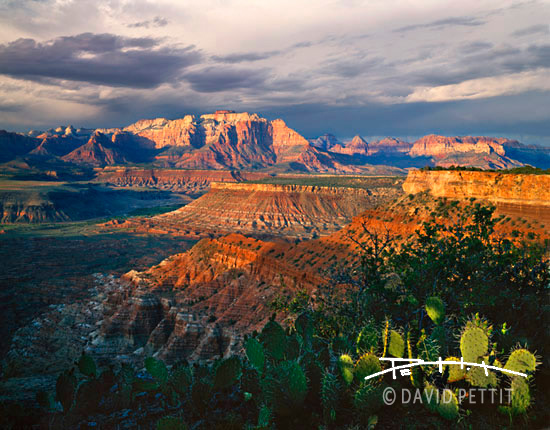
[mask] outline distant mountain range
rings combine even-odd
[[[26,134],[0,131],[0,162],[4,171],[31,166],[65,166],[102,167],[112,165],[149,165],[159,168],[257,170],[276,173],[285,172],[394,174],[404,173],[407,168],[429,166],[471,166],[489,169],[504,169],[528,164],[543,168],[550,168],[550,149],[525,144],[503,138],[481,137],[450,137],[430,135],[413,142],[390,138],[368,142],[358,135],[348,142],[341,142],[329,133],[309,140],[290,128],[280,119],[270,121],[255,114],[218,111],[198,117],[188,115],[181,119],[171,120],[160,118],[140,121],[123,128],[99,129],[76,129],[72,126],[60,127],[43,132],[32,131]]]

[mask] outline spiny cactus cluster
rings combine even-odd
[[[504,374],[479,367],[463,368],[458,364],[443,364],[441,373],[436,366],[416,366],[411,368],[410,383],[408,378],[393,379],[391,374],[365,378],[389,367],[388,361],[380,361],[381,356],[437,361],[444,347],[433,333],[439,329],[449,331],[441,300],[431,297],[426,308],[430,323],[419,331],[412,326],[399,327],[387,319],[380,326],[368,321],[352,340],[342,333],[330,341],[318,337],[314,322],[308,314],[301,314],[287,330],[274,320],[270,320],[260,333],[245,338],[242,356],[231,356],[208,365],[189,365],[184,362],[169,367],[156,358],[150,357],[144,361],[144,370],[138,372],[124,364],[116,373],[111,370],[99,371],[92,357],[83,354],[74,368],[62,373],[57,380],[56,398],[42,391],[37,397],[44,410],[51,411],[62,408],[66,416],[80,416],[100,411],[107,404],[130,409],[146,399],[158,399],[168,414],[158,422],[158,429],[185,429],[192,422],[202,420],[212,427],[258,429],[319,427],[336,428],[353,424],[372,429],[383,406],[383,394],[388,385],[419,388],[427,411],[446,420],[455,421],[464,415],[459,404],[456,389],[470,387],[512,387],[510,403],[498,408],[512,417],[526,413],[533,402],[531,387],[537,364],[536,357],[524,347],[512,350],[504,366],[497,356],[496,344],[491,343],[491,326],[477,316],[467,321],[462,328],[458,342],[446,341],[447,347],[458,355],[447,357],[447,361],[459,362],[458,351],[466,360],[529,374],[529,378]]]

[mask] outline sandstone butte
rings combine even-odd
[[[294,185],[281,185],[248,183],[212,182],[209,192],[185,206],[172,212],[146,219],[129,220],[119,226],[141,232],[163,232],[167,233],[194,236],[193,232],[200,235],[218,235],[222,232],[236,232],[246,234],[256,234],[265,237],[292,237],[307,238],[328,234],[340,229],[350,222],[353,216],[397,197],[400,193],[398,186],[402,180],[396,177],[389,185],[377,187],[372,189]]]
[[[256,181],[270,177],[268,173],[222,170],[160,169],[145,169],[122,167],[115,167],[109,166],[98,171],[95,181],[100,183],[104,183],[115,186],[124,187],[136,186],[184,192],[191,194],[200,194],[205,192],[209,189],[211,182],[231,182]]]

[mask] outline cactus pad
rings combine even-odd
[[[489,370],[487,377],[485,374],[485,369],[481,367],[476,366],[467,371],[466,377],[466,381],[471,385],[476,387],[487,388],[488,386],[495,387],[498,385],[498,379],[495,373]]]
[[[282,327],[276,321],[269,321],[263,329],[260,335],[260,340],[264,348],[265,352],[275,360],[281,360],[283,359],[286,346],[286,335]]]
[[[321,387],[321,400],[324,408],[327,414],[331,419],[335,419],[335,411],[338,407],[342,390],[342,387],[336,376],[330,373],[325,373],[322,380]]]
[[[445,307],[443,301],[438,297],[429,297],[426,301],[425,309],[427,313],[430,318],[436,325],[440,325],[444,321],[445,315]]]
[[[265,362],[265,356],[263,346],[254,338],[249,338],[245,345],[246,355],[252,367],[254,367],[260,374],[263,370]]]
[[[512,352],[505,366],[505,369],[517,372],[521,372],[534,371],[537,365],[536,361],[536,357],[532,353],[525,349],[517,349]]]
[[[168,374],[168,370],[163,362],[152,357],[148,357],[145,361],[145,366],[147,370],[155,380],[161,383],[167,382]]]
[[[511,388],[511,406],[510,408],[513,415],[520,415],[525,413],[529,407],[531,402],[531,398],[529,386],[528,382],[526,378],[519,376],[517,376],[512,379]]]
[[[378,346],[379,336],[378,332],[373,323],[369,323],[362,329],[357,338],[357,353],[360,354],[367,352],[372,352],[376,350]]]
[[[217,389],[224,389],[229,387],[236,383],[239,379],[241,375],[242,371],[241,364],[239,358],[235,356],[229,358],[222,361],[219,365],[216,370],[214,381],[214,387]]]
[[[435,412],[437,408],[438,402],[438,398],[439,394],[437,388],[430,384],[426,384],[422,393],[423,403],[431,412]]]
[[[449,364],[444,366],[444,371],[447,366],[449,369],[449,376],[447,382],[451,383],[456,382],[465,378],[466,374],[466,369],[461,369],[461,366],[458,364]],[[453,361],[458,362],[461,360],[456,357],[449,357],[444,361]]]
[[[387,352],[394,357],[398,358],[402,358],[404,354],[405,348],[405,343],[403,338],[396,330],[391,330],[389,334],[389,340],[388,345]]]
[[[80,372],[84,375],[88,377],[92,377],[96,375],[97,371],[95,363],[93,359],[90,355],[83,353],[79,359],[77,364]]]
[[[383,401],[382,397],[383,389],[381,386],[375,386],[368,382],[360,384],[363,385],[355,392],[353,402],[356,411],[362,416],[367,418],[372,415],[383,406]]]
[[[346,384],[349,385],[352,383],[354,374],[353,373],[353,368],[354,366],[352,358],[348,355],[344,354],[339,357],[338,364],[339,369],[342,377]]]
[[[459,417],[459,410],[458,399],[452,391],[448,389],[444,389],[440,396],[439,401],[436,407],[436,411],[444,418],[448,420],[453,420]]]
[[[472,325],[468,325],[463,332],[460,339],[460,349],[465,362],[477,362],[478,358],[487,354],[489,343],[489,339],[486,333],[482,328]]]
[[[355,364],[354,373],[356,377],[360,380],[364,380],[365,377],[378,372],[381,371],[381,366],[378,358],[374,354],[370,353],[366,353],[359,358]]]

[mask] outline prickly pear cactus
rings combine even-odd
[[[256,428],[260,430],[269,428],[272,417],[271,410],[265,405],[263,405],[260,410],[259,412],[258,419],[258,423]]]
[[[360,384],[360,388],[354,393],[353,404],[355,409],[358,414],[364,418],[367,418],[378,411],[383,405],[383,399],[382,397],[384,386],[375,386],[371,381],[367,381]]]
[[[222,361],[219,365],[216,370],[214,381],[214,387],[217,389],[224,389],[230,387],[238,381],[241,375],[242,371],[241,364],[239,358],[235,356],[229,358]]]
[[[332,421],[334,421],[336,417],[336,411],[338,407],[340,401],[342,390],[342,386],[336,376],[328,372],[324,374],[321,385],[321,400],[326,416]]]
[[[76,378],[72,371],[66,371],[59,376],[56,383],[56,394],[57,400],[61,402],[64,412],[66,412],[70,410],[72,406],[74,399],[77,386],[77,382]]]
[[[359,358],[355,364],[354,373],[355,376],[358,380],[363,381],[365,377],[378,372],[381,371],[381,367],[379,359],[375,355],[371,353],[366,353]]]
[[[306,345],[309,345],[313,336],[314,330],[313,322],[307,313],[302,313],[296,318],[295,325],[296,331],[300,334]]]
[[[262,389],[268,401],[272,406],[273,410],[276,415],[287,416],[292,415],[297,408],[300,408],[306,397],[308,388],[306,375],[300,366],[296,361],[284,361],[272,370],[262,382]]]
[[[512,352],[505,365],[505,369],[521,373],[530,372],[534,371],[537,365],[536,358],[532,353],[525,349],[517,349]]]
[[[84,375],[88,377],[95,377],[97,372],[97,368],[93,359],[90,355],[83,353],[82,354],[78,361],[77,365],[80,372]]]
[[[458,399],[452,391],[448,389],[444,389],[439,397],[439,402],[437,403],[436,410],[442,417],[448,420],[454,420],[458,418],[459,414],[459,410]]]
[[[389,341],[389,334],[390,330],[389,325],[389,320],[386,320],[385,323],[383,333],[383,350],[382,357],[386,357],[388,343]]]
[[[429,297],[426,301],[425,309],[427,313],[430,318],[436,325],[440,325],[444,321],[445,315],[445,307],[443,301],[438,297]]]
[[[375,352],[378,347],[379,337],[378,331],[373,323],[368,323],[360,332],[358,336],[356,341],[357,347],[356,349],[358,354],[362,354],[366,352]]]
[[[418,357],[416,357],[426,361],[433,361],[437,360],[439,356],[440,348],[439,344],[433,339],[427,336],[423,331],[416,345],[417,353]]]
[[[404,354],[405,348],[405,343],[403,338],[400,333],[394,330],[390,330],[389,335],[389,341],[388,343],[387,352],[394,357],[398,358],[402,358]]]
[[[297,404],[301,404],[304,400],[308,389],[306,376],[304,372],[297,362],[291,362],[286,368],[287,379],[289,396],[292,401]]]
[[[485,370],[481,367],[476,366],[471,368],[467,371],[465,379],[471,385],[477,387],[486,388],[490,386],[495,388],[498,384],[498,379],[496,375],[493,371],[488,370],[485,376]]]
[[[344,354],[339,357],[338,361],[338,365],[342,378],[347,385],[349,385],[352,383],[354,374],[354,364],[352,358],[348,355]]]
[[[151,375],[154,379],[160,383],[165,383],[168,377],[168,371],[165,364],[163,362],[152,357],[148,357],[145,361],[145,366],[147,370]]]
[[[489,339],[487,334],[483,328],[471,324],[466,326],[461,335],[460,342],[460,348],[464,361],[469,362],[477,362],[478,358],[487,355],[489,344]]]
[[[423,387],[423,375],[422,370],[419,366],[415,366],[411,368],[410,380],[414,387],[419,388]],[[407,334],[407,348],[408,358],[411,359],[415,358],[413,353],[412,340],[412,335],[410,329]]]
[[[465,378],[466,376],[466,368],[461,368],[460,364],[450,364],[442,366],[444,371],[448,366],[449,370],[449,375],[447,381],[449,383],[456,382]],[[449,357],[444,361],[449,361],[460,362],[460,359],[456,357]]]
[[[444,326],[443,325],[439,325],[435,327],[434,328],[430,334],[430,338],[437,343],[441,351],[445,349],[447,344],[447,338],[448,338],[446,330]]]
[[[424,388],[422,395],[423,400],[423,404],[432,412],[436,412],[438,404],[438,398],[439,394],[437,388],[431,384],[427,383]]]
[[[249,338],[245,345],[246,355],[252,367],[254,367],[259,373],[263,372],[265,361],[265,356],[263,346],[254,338]]]
[[[264,351],[271,357],[276,360],[282,360],[286,349],[286,335],[282,327],[276,321],[269,321],[263,329],[260,335],[260,340],[264,348]]]
[[[511,389],[511,399],[510,410],[513,415],[520,415],[525,414],[531,403],[531,398],[528,380],[525,377],[517,376],[512,378]]]
[[[182,365],[173,369],[170,375],[169,380],[170,383],[176,391],[181,395],[185,395],[188,393],[193,381],[193,375],[192,368],[186,365]]]

